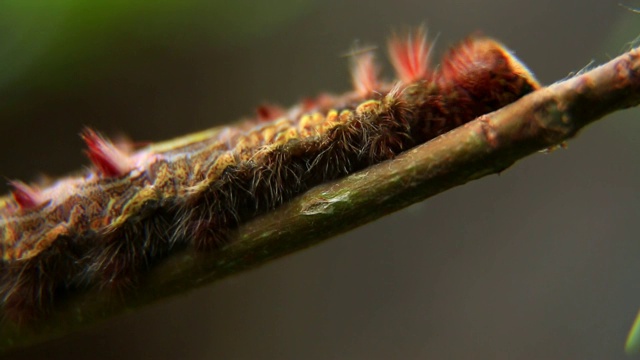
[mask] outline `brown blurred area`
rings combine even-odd
[[[640,304],[640,244],[635,226],[640,222],[640,127],[637,110],[628,110],[590,127],[563,150],[532,156],[507,171],[457,188],[315,247],[178,297],[166,300],[66,337],[8,354],[9,359],[419,359],[624,359],[623,342]],[[437,55],[469,33],[479,31],[505,42],[545,85],[619,54],[640,32],[640,15],[618,6],[617,1],[590,0],[578,1],[423,1],[281,0],[267,6],[244,0],[236,8],[223,2],[191,0],[173,6],[171,0],[138,2],[135,11],[105,14],[89,2],[73,11],[51,11],[38,15],[37,4],[24,13],[24,22],[0,14],[0,174],[8,179],[34,180],[41,172],[56,177],[87,164],[77,132],[87,125],[113,136],[125,134],[136,141],[157,141],[252,115],[256,105],[266,100],[285,105],[324,91],[339,92],[349,89],[348,63],[343,56],[355,44],[378,44],[382,60],[386,38],[391,30],[426,23],[437,42]],[[387,78],[393,75],[385,62]],[[640,6],[631,0],[625,5]]]

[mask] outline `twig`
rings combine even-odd
[[[316,187],[276,210],[241,226],[233,236],[233,242],[218,252],[198,253],[188,249],[175,254],[161,264],[153,268],[135,293],[117,301],[96,290],[74,295],[61,305],[52,316],[34,326],[21,328],[9,322],[0,326],[0,349],[5,350],[51,339],[168,296],[181,293],[312,245],[464,183],[491,174],[502,172],[523,157],[560,144],[575,135],[581,128],[611,112],[640,104],[640,48],[631,51],[593,70],[535,92],[500,110],[482,117],[405,153],[393,160],[374,166],[335,182]]]

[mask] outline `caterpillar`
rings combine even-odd
[[[178,248],[193,247],[200,251],[215,251],[229,242],[227,233],[247,220],[271,210],[316,185],[333,180],[389,159],[404,151],[434,138],[481,115],[496,110],[539,88],[539,83],[527,68],[498,41],[482,36],[470,36],[445,54],[438,68],[430,67],[431,44],[424,26],[404,34],[392,36],[388,43],[388,52],[398,79],[386,83],[378,78],[378,66],[371,52],[354,53],[352,68],[353,90],[341,95],[322,94],[287,109],[272,105],[259,106],[254,117],[230,126],[214,128],[134,150],[130,144],[116,144],[89,128],[81,133],[92,166],[81,173],[46,183],[29,184],[13,180],[11,193],[0,198],[0,296],[3,317],[18,324],[28,323],[46,316],[67,293],[93,287],[116,293],[132,288],[148,269]]]

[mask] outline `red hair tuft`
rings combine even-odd
[[[32,209],[37,207],[41,205],[47,201],[42,195],[39,189],[28,185],[20,181],[11,181],[10,184],[13,188],[11,193],[14,199],[21,209]]]
[[[279,106],[268,104],[261,104],[256,110],[258,120],[262,122],[266,122],[274,120],[285,115],[285,110]]]
[[[363,97],[367,97],[380,89],[380,84],[378,78],[379,69],[375,62],[374,56],[372,52],[365,52],[355,55],[354,55],[352,68],[351,70],[353,86],[356,92]]]
[[[427,32],[425,27],[421,26],[403,36],[393,35],[388,43],[389,54],[393,65],[400,79],[405,83],[411,83],[420,80],[428,79],[430,77],[429,58],[431,47],[427,39]]]
[[[129,157],[115,146],[107,139],[103,137],[91,129],[85,129],[81,135],[87,146],[86,154],[89,158],[95,167],[99,170],[101,174],[107,177],[119,177],[129,172],[133,166]]]

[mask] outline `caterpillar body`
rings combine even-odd
[[[80,174],[60,179],[48,184],[29,185],[15,181],[12,193],[0,198],[0,298],[4,317],[20,324],[46,316],[65,293],[88,287],[98,287],[119,291],[133,286],[144,271],[177,248],[192,246],[201,251],[214,251],[228,241],[226,233],[244,221],[274,208],[317,184],[336,179],[385,160],[484,114],[509,104],[540,86],[528,69],[498,42],[489,38],[476,36],[468,38],[445,54],[439,68],[433,70],[429,65],[430,46],[424,28],[403,35],[391,37],[388,50],[399,80],[387,83],[379,80],[372,53],[355,54],[352,71],[354,90],[340,96],[322,95],[287,109],[269,105],[259,107],[255,118],[231,126],[211,129],[133,151],[128,146],[117,146],[91,129],[81,134],[87,145],[86,153],[94,166]]]

